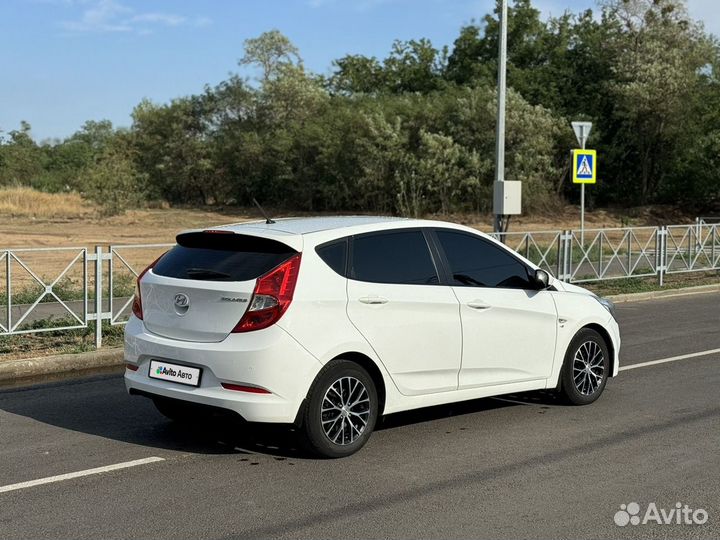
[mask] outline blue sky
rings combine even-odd
[[[21,119],[31,123],[36,140],[69,136],[87,120],[109,119],[117,126],[129,126],[131,109],[144,97],[162,103],[174,97],[200,92],[206,83],[213,85],[239,70],[237,60],[241,57],[243,40],[275,27],[287,35],[299,48],[307,67],[316,72],[329,73],[332,60],[349,53],[385,57],[394,39],[429,38],[437,46],[452,45],[460,27],[492,10],[493,0],[213,0],[200,1],[174,0],[1,0],[0,15],[0,132],[18,129]],[[689,0],[690,14],[704,21],[709,30],[720,35],[720,0]],[[595,0],[535,0],[535,4],[546,15],[595,7]]]

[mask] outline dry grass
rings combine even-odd
[[[176,234],[185,229],[206,227],[261,218],[256,208],[217,207],[191,208],[148,208],[129,211],[122,215],[103,218],[95,207],[76,194],[46,194],[27,188],[0,188],[0,248],[82,246],[173,242]],[[630,225],[634,226],[692,222],[693,216],[681,214],[669,208],[656,206],[625,210],[599,209],[586,214],[586,228],[603,228]],[[543,231],[575,228],[579,227],[579,210],[577,206],[568,205],[553,212],[513,217],[509,231]],[[486,231],[491,230],[492,215],[466,214],[432,215],[428,218],[462,223]],[[311,215],[311,213],[281,211],[268,207],[269,214],[276,218],[294,215]]]
[[[0,189],[0,216],[20,217],[40,219],[65,218],[70,219],[87,217],[95,212],[94,207],[87,203],[78,193],[44,193],[28,187],[6,187]]]

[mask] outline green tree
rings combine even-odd
[[[42,145],[46,155],[45,169],[38,181],[32,184],[36,188],[53,192],[69,190],[84,191],[85,187],[85,171],[105,149],[118,135],[109,120],[88,121],[74,134],[61,142],[51,145]]]
[[[447,47],[437,50],[428,39],[424,39],[406,41],[396,40],[392,45],[390,53],[381,63],[374,57],[370,58],[359,55],[348,55],[332,63],[335,70],[329,81],[329,87],[333,92],[345,94],[387,92],[395,93],[414,92],[427,93],[441,88],[443,84],[443,76],[447,62]]]
[[[149,176],[151,196],[164,198],[172,202],[206,204],[223,200],[227,194],[226,185],[212,172],[215,167],[211,159],[211,150],[206,130],[203,99],[193,96],[186,98],[177,98],[167,105],[156,105],[148,101],[141,102],[133,111],[133,140],[137,152],[136,157],[139,168]]]
[[[539,70],[544,70],[548,65],[550,30],[540,17],[540,11],[533,7],[530,0],[515,0],[508,8],[508,37],[507,42],[508,68],[508,85],[526,95],[531,88],[537,91],[539,86],[531,75]],[[461,84],[467,84],[478,81],[492,84],[496,80],[498,48],[500,1],[498,0],[493,14],[486,14],[481,25],[471,24],[462,28],[447,62],[446,78]]]
[[[479,188],[481,183],[479,177],[480,164],[477,153],[458,144],[449,136],[437,133],[432,133],[422,130],[420,134],[419,156],[403,172],[408,176],[399,178],[398,202],[401,213],[418,217],[427,210],[438,210],[443,214],[449,213],[452,209],[457,208],[466,195]]]
[[[386,83],[389,90],[397,93],[408,92],[417,92],[426,93],[440,88],[447,60],[447,49],[437,50],[427,38],[419,40],[399,41],[394,42],[389,56],[385,59],[383,67],[385,73]]]
[[[615,145],[626,147],[625,162],[627,171],[635,170],[639,181],[639,202],[645,203],[655,196],[671,168],[688,122],[702,69],[712,61],[713,47],[700,26],[689,18],[684,3],[673,0],[609,0],[604,3],[604,13],[607,23],[618,27],[609,44],[614,60],[613,79],[607,83],[617,103],[615,114],[621,125]]]
[[[124,138],[115,138],[111,144],[107,145],[95,159],[94,163],[85,171],[85,194],[88,198],[101,206],[105,215],[116,215],[138,206],[144,198],[144,187],[147,177],[138,171],[132,156],[133,151],[129,141]]]
[[[329,81],[329,87],[332,91],[346,95],[360,93],[371,94],[387,88],[386,74],[380,62],[374,57],[367,57],[360,55],[346,55],[346,56],[333,61],[334,72]]]
[[[44,155],[41,148],[36,144],[31,135],[31,125],[23,120],[19,130],[13,130],[8,133],[9,137],[0,144],[0,185],[28,185],[38,180],[43,173]]]
[[[245,54],[239,61],[239,65],[257,65],[261,70],[260,80],[265,84],[280,75],[283,70],[289,66],[295,66],[301,63],[298,50],[280,31],[275,29],[265,32],[256,38],[247,39],[244,44]]]

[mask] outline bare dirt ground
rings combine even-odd
[[[123,215],[110,217],[101,217],[95,213],[72,217],[16,217],[0,214],[0,248],[82,246],[173,242],[175,236],[180,230],[259,219],[259,212],[255,209],[242,208],[222,209],[196,209],[170,208],[130,211]],[[586,228],[610,228],[614,227],[690,223],[694,217],[666,207],[655,206],[625,210],[597,210],[586,213]],[[579,207],[568,205],[559,211],[542,215],[515,216],[510,223],[510,231],[540,231],[579,228]],[[474,214],[429,215],[427,218],[459,222],[486,231],[491,230],[491,216]],[[273,217],[285,217],[302,214],[270,211]]]

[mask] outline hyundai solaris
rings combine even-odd
[[[584,405],[595,401],[618,370],[620,337],[612,303],[582,288],[559,281],[491,237],[467,227],[446,222],[361,216],[345,217],[292,218],[221,226],[179,233],[176,245],[140,274],[125,335],[126,385],[130,393],[150,397],[163,415],[180,422],[209,407],[231,410],[248,422],[293,424],[310,450],[324,457],[345,457],[363,447],[382,415],[440,404],[539,389],[554,389],[570,404]]]

